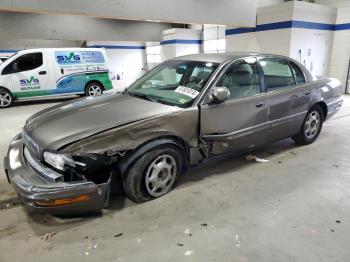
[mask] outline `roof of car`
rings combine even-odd
[[[226,62],[226,61],[235,59],[250,56],[268,56],[283,57],[285,56],[262,53],[244,52],[228,52],[224,53],[202,53],[183,56],[173,58],[173,60],[182,60],[201,61],[208,62],[221,63]]]

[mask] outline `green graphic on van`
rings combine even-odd
[[[39,79],[34,77],[35,76],[32,76],[28,79],[20,79],[19,82],[20,83],[22,87],[26,87],[31,86],[40,85]]]
[[[73,52],[56,52],[56,60],[58,64],[77,64],[81,62],[80,55]]]
[[[105,60],[102,52],[98,51],[81,51],[77,52],[67,51],[56,51],[55,54],[56,62],[60,65],[64,65],[85,64],[94,64],[92,65],[105,63]]]

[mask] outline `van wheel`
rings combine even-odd
[[[301,145],[307,145],[312,143],[316,140],[319,135],[321,131],[324,119],[323,112],[323,111],[320,106],[316,105],[310,109],[305,118],[302,126],[299,132],[299,133],[292,137],[293,140],[297,143]]]
[[[167,145],[158,147],[146,153],[133,163],[129,171],[126,175],[124,181],[124,190],[128,197],[135,202],[139,203],[163,196],[172,190],[183,170],[184,162],[180,151],[174,146]]]
[[[95,82],[91,82],[93,83],[89,83],[86,87],[85,94],[87,96],[98,96],[103,94],[103,86],[100,84]]]
[[[10,107],[13,103],[14,102],[14,98],[11,92],[6,89],[2,88],[0,88],[0,108],[6,108]]]

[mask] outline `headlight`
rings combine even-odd
[[[76,167],[77,165],[84,166],[86,164],[76,161],[73,160],[72,156],[66,155],[64,154],[54,153],[46,151],[45,151],[43,155],[45,162],[51,166],[59,170],[61,170],[63,171],[67,169],[67,167]]]

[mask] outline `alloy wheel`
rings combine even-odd
[[[88,95],[91,96],[97,96],[102,94],[102,88],[98,85],[90,85],[88,88]]]
[[[12,98],[10,94],[6,92],[0,92],[0,107],[8,107],[12,102]]]
[[[319,112],[315,111],[313,111],[308,115],[304,128],[305,136],[309,139],[313,139],[317,134],[319,130],[321,121],[320,122],[321,118]]]
[[[166,154],[157,157],[150,165],[147,171],[145,179],[146,187],[148,193],[153,197],[159,197],[166,194],[172,187],[175,181],[177,172],[177,163],[173,156]]]

